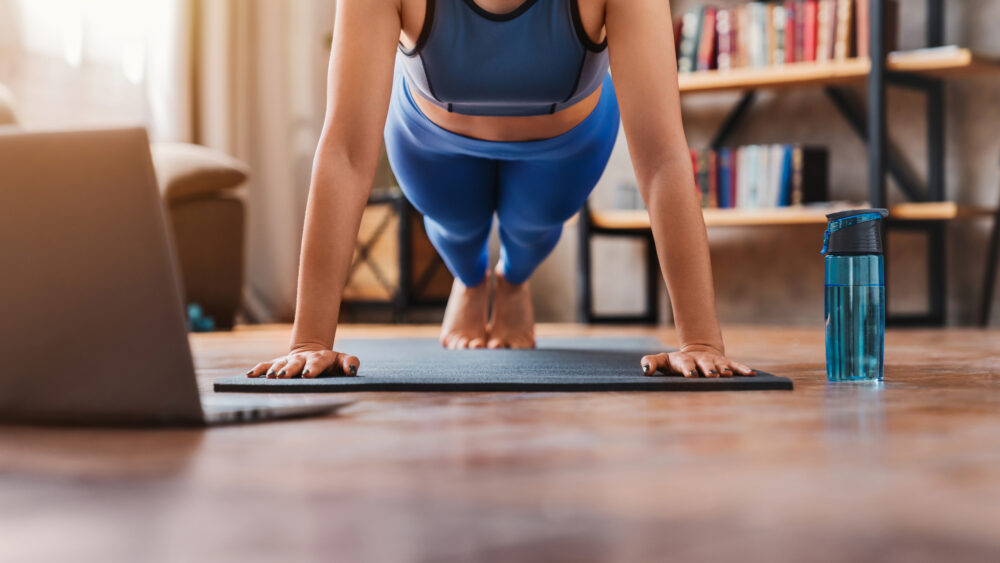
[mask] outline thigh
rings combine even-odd
[[[434,143],[422,143],[411,132],[388,123],[385,132],[386,149],[391,167],[404,194],[418,211],[445,227],[465,230],[480,227],[485,222],[491,221],[496,205],[497,179],[497,163],[493,160],[458,154],[454,154],[428,147]]]
[[[501,225],[510,228],[542,228],[560,225],[577,213],[585,202],[600,178],[608,162],[617,132],[616,127],[614,134],[606,133],[610,138],[603,136],[582,142],[579,149],[569,154],[561,153],[547,157],[502,161],[499,167],[497,212]]]

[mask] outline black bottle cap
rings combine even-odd
[[[828,224],[824,244],[824,253],[831,254],[883,254],[883,240],[882,231],[883,221],[889,214],[887,209],[860,209],[827,214]]]

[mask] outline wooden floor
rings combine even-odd
[[[130,431],[0,427],[0,561],[190,562],[195,561],[768,561],[1000,561],[1000,359],[1000,333],[968,330],[889,332],[886,383],[880,387],[825,383],[822,333],[814,329],[729,328],[726,341],[738,359],[795,380],[796,391],[689,394],[357,394],[358,403],[336,417],[193,431]],[[209,390],[211,379],[245,369],[253,360],[281,352],[289,337],[286,326],[230,334],[198,336],[193,341],[203,387]],[[342,336],[432,335],[434,328],[355,328],[342,329]],[[589,329],[547,326],[541,335],[648,334],[643,329]],[[672,332],[657,333],[671,343]]]

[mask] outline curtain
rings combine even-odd
[[[287,321],[293,318],[299,249],[311,164],[323,117],[326,63],[329,53],[325,39],[332,25],[333,2],[315,0],[174,0],[169,12],[162,15],[167,34],[152,41],[148,82],[153,136],[157,139],[192,142],[218,149],[247,162],[254,172],[247,190],[248,220],[247,282],[245,301],[251,322]]]

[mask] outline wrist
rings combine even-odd
[[[692,343],[682,344],[680,350],[682,352],[715,352],[721,355],[725,356],[725,350],[724,346],[721,342],[717,344],[707,343]]]

